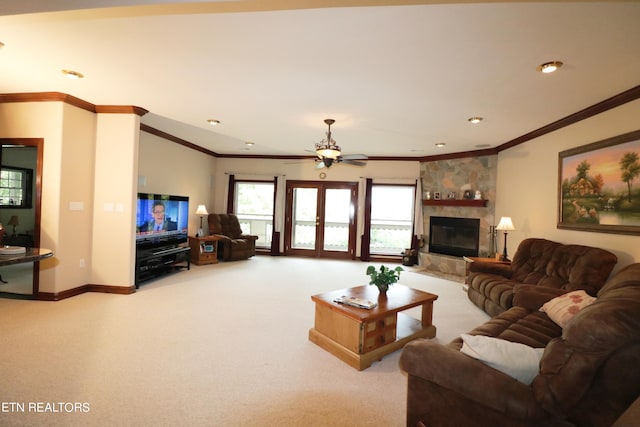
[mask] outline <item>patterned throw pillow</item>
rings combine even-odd
[[[549,301],[540,308],[540,311],[544,312],[548,315],[550,319],[563,328],[569,323],[577,313],[595,301],[597,299],[589,295],[583,290],[579,290],[564,294]]]

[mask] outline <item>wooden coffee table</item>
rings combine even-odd
[[[417,338],[433,338],[436,334],[436,328],[432,323],[433,303],[439,296],[394,283],[389,290],[386,298],[378,299],[379,293],[375,286],[368,285],[338,290],[312,296],[311,300],[315,302],[315,326],[309,330],[309,340],[313,342],[358,370],[363,370],[371,366],[374,361],[381,360],[383,356],[402,348],[406,343]],[[378,302],[378,306],[372,309],[362,309],[334,302],[335,299],[342,296],[362,298]],[[422,307],[421,321],[400,312],[418,306]]]

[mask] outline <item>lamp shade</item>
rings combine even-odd
[[[208,215],[208,213],[205,205],[203,204],[200,205],[199,204],[195,213],[198,215]]]
[[[496,228],[497,230],[508,231],[515,230],[512,221],[510,217],[501,217],[499,223]]]

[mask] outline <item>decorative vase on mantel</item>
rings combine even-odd
[[[400,272],[405,270],[401,267],[391,268],[381,265],[378,270],[373,266],[368,266],[366,273],[370,278],[369,284],[377,287],[379,291],[379,298],[386,298],[389,287],[398,281],[400,276]]]

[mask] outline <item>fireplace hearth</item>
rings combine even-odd
[[[479,241],[480,219],[466,218],[443,217],[431,216],[429,230],[429,252],[443,255],[447,255],[460,257],[465,256],[478,256],[479,248]]]

